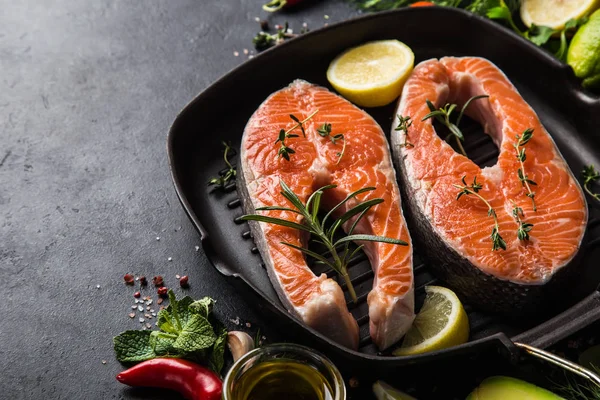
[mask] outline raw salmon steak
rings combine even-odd
[[[246,213],[253,215],[260,206],[291,206],[281,194],[280,180],[284,181],[303,203],[318,188],[331,184],[337,186],[324,192],[322,203],[328,209],[345,199],[348,194],[366,187],[375,187],[376,190],[358,195],[358,201],[364,201],[373,198],[381,198],[385,201],[371,208],[359,222],[353,233],[385,236],[406,241],[408,246],[374,242],[362,243],[374,271],[374,285],[368,296],[371,337],[380,350],[386,348],[400,339],[410,326],[414,317],[412,247],[402,212],[399,191],[388,145],[383,132],[374,119],[347,101],[323,88],[298,79],[289,86],[269,96],[250,119],[245,129],[241,145],[239,182],[238,186]],[[262,222],[250,221],[252,233],[266,266],[271,281],[285,307],[309,326],[342,345],[355,349],[358,345],[358,325],[348,310],[343,291],[337,283],[323,274],[316,276],[309,267],[302,252],[280,243],[285,242],[305,247],[308,238],[296,229]],[[287,130],[294,126],[290,113],[302,120],[318,110],[313,118],[304,123],[306,138],[302,135],[299,128],[294,131],[300,137],[287,139],[285,144],[295,151],[289,161],[277,155],[281,144],[275,142],[281,129]],[[342,141],[333,144],[330,139],[318,134],[317,129],[325,123],[331,124],[333,134],[343,134],[346,148],[341,159]],[[261,211],[260,214],[300,222],[302,217],[288,211]],[[353,199],[338,211],[344,213],[359,202]]]
[[[474,57],[446,57],[439,60],[433,59],[422,62],[416,67],[406,83],[397,110],[398,115],[411,117],[413,122],[407,133],[392,131],[392,144],[395,157],[398,162],[400,179],[407,199],[407,212],[416,229],[410,231],[426,248],[431,264],[437,275],[475,304],[489,310],[511,313],[532,311],[547,292],[550,280],[574,261],[582,242],[587,222],[587,208],[582,190],[552,139],[533,110],[520,95],[501,70],[488,60]],[[470,97],[479,95],[490,96],[472,101],[466,110],[466,114],[481,124],[500,151],[495,166],[481,168],[468,158],[457,152],[438,135],[430,119],[422,120],[430,111],[425,100],[431,101],[437,109],[448,103],[458,105],[458,111]],[[497,214],[499,233],[506,243],[506,249],[493,250],[491,234],[495,224],[486,204],[474,195],[464,195],[457,199],[463,176],[467,185],[472,185],[474,177],[482,187],[478,194],[488,201]],[[519,177],[520,163],[515,145],[526,129],[534,129],[530,142],[517,148],[525,150],[524,175],[536,184],[529,185],[534,197],[536,209],[525,184]],[[528,240],[518,238],[519,223],[514,214],[515,206],[523,210],[518,213],[521,223],[532,224]],[[415,147],[401,146],[406,140]]]

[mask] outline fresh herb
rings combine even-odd
[[[408,134],[408,129],[412,124],[412,120],[410,116],[408,116],[404,117],[398,114],[397,117],[399,121],[398,120],[398,125],[395,129],[395,131],[404,131],[405,137],[404,143],[400,144],[400,147],[410,148],[414,148],[414,145],[412,143],[408,142],[409,135]]]
[[[520,167],[517,172],[518,177],[523,186],[527,189],[527,197],[531,198],[533,206],[533,211],[537,211],[535,200],[535,192],[532,192],[530,185],[537,185],[537,183],[530,179],[527,175],[525,171],[524,162],[526,159],[526,153],[525,148],[520,148],[525,146],[529,142],[533,136],[533,128],[528,128],[520,135],[516,135],[517,142],[513,145],[516,151],[516,156],[520,163]]]
[[[414,0],[350,0],[358,9],[366,11],[381,11],[399,8],[410,5],[416,1]],[[433,3],[439,6],[454,7],[458,7],[463,0],[429,0]]]
[[[600,202],[600,193],[593,193],[589,186],[596,181],[600,179],[600,173],[596,171],[593,165],[584,166],[582,173],[582,176],[584,180],[584,190],[592,197],[596,200]]]
[[[286,22],[284,26],[277,30],[276,34],[270,34],[267,32],[262,31],[256,34],[256,35],[253,39],[253,43],[255,47],[258,51],[261,51],[281,43],[286,39],[296,37],[297,35],[288,32],[288,23]]]
[[[470,98],[463,106],[455,123],[450,122],[450,117],[453,111],[456,109],[457,105],[448,103],[443,107],[436,109],[432,102],[426,98],[427,105],[430,111],[426,116],[422,118],[422,121],[433,118],[448,128],[450,133],[445,139],[447,142],[451,136],[454,136],[457,144],[461,152],[464,156],[467,156],[466,152],[461,142],[464,141],[464,136],[458,127],[459,124],[463,116],[465,111],[471,103],[472,101],[483,98],[488,98],[488,95],[478,95]]]
[[[285,211],[299,214],[303,220],[299,223],[284,219],[255,214],[241,216],[243,220],[269,223],[296,229],[311,234],[313,240],[323,245],[326,249],[326,254],[330,255],[331,259],[305,248],[291,243],[281,242],[283,244],[298,250],[315,259],[317,263],[325,264],[334,270],[344,279],[354,303],[357,299],[351,280],[348,275],[347,268],[348,263],[355,254],[362,249],[363,244],[351,251],[349,244],[353,241],[367,241],[388,243],[398,245],[407,245],[407,243],[401,240],[380,236],[353,233],[358,223],[372,207],[383,202],[382,198],[376,198],[364,201],[360,201],[341,216],[328,225],[328,220],[350,200],[356,199],[358,195],[375,190],[375,187],[366,187],[349,194],[346,198],[336,205],[320,220],[318,215],[320,208],[321,198],[325,191],[336,187],[336,185],[329,185],[322,187],[313,193],[304,204],[292,190],[281,179],[280,184],[282,190],[281,194],[292,204],[293,208],[278,206],[260,207],[255,210],[260,211]],[[336,240],[335,236],[339,228],[354,218],[353,222],[347,232],[348,236]]]
[[[494,2],[489,1],[487,5],[489,7],[485,12],[485,16],[491,19],[497,19],[507,21],[512,30],[521,36],[526,37],[525,33],[518,28],[514,21],[512,17],[513,13],[519,8],[520,1],[516,0],[510,1],[498,0]]]
[[[587,22],[588,18],[589,17],[585,16],[579,19],[571,19],[566,22],[564,29],[560,30],[560,45],[555,55],[560,61],[566,62],[567,51],[568,47],[567,41],[566,34],[568,30],[576,29],[583,25]]]
[[[169,307],[159,311],[157,318],[158,331],[141,330],[132,330],[126,331],[117,336],[113,340],[117,360],[124,363],[135,363],[158,357],[186,358],[209,365],[215,372],[219,373],[223,366],[223,354],[227,331],[224,326],[212,318],[211,314],[214,301],[208,297],[195,301],[189,295],[177,301],[171,289],[168,294],[170,301]]]
[[[301,122],[294,114],[290,114],[290,117],[296,124],[286,131],[287,130],[282,129],[279,131],[278,138],[275,143],[281,142],[280,148],[278,152],[278,156],[290,161],[290,154],[295,154],[295,150],[294,150],[286,145],[285,140],[289,138],[296,138],[300,135],[292,134],[290,133],[300,126],[300,128],[304,137],[306,137],[305,129],[303,124],[312,118],[319,110],[316,110]]]
[[[486,204],[488,208],[488,216],[493,217],[494,221],[494,228],[493,226],[491,237],[493,245],[492,250],[495,251],[501,249],[506,250],[506,244],[499,232],[499,226],[496,212],[485,198],[478,193],[483,187],[482,185],[476,182],[477,175],[475,176],[471,185],[467,185],[465,180],[466,176],[463,176],[462,181],[463,185],[452,184],[459,189],[456,200],[459,200],[464,195],[474,195]]]
[[[229,160],[230,156],[234,154],[234,151],[231,146],[229,142],[222,141],[222,143],[225,149],[224,150],[223,158],[226,165],[228,169],[225,173],[219,177],[211,178],[209,181],[208,185],[216,185],[222,189],[230,180],[235,179],[236,175],[236,171],[235,167],[231,164]]]
[[[531,231],[534,225],[530,223],[523,222],[521,218],[524,217],[524,213],[521,207],[518,207],[513,201],[513,208],[512,212],[515,219],[519,226],[517,230],[517,236],[519,240],[529,240],[530,238],[529,232]]]
[[[335,146],[338,140],[342,140],[343,144],[342,151],[335,154],[339,157],[337,163],[338,165],[340,161],[345,152],[346,146],[346,142],[343,134],[339,134],[331,135],[332,127],[331,123],[325,123],[317,129],[317,133],[322,137],[329,138]]]
[[[585,383],[580,383],[582,379],[571,374],[565,374],[565,384],[556,384],[556,391],[567,399],[576,400],[600,400],[600,386],[592,380],[583,378]],[[591,370],[595,373],[600,375],[600,368],[593,364],[591,364]]]

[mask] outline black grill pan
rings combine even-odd
[[[435,7],[421,9],[408,9],[369,15],[306,34],[265,52],[230,72],[198,96],[177,115],[168,137],[168,154],[175,187],[183,206],[201,236],[204,250],[214,265],[240,292],[252,304],[273,317],[273,323],[285,329],[292,337],[322,350],[344,367],[371,371],[462,356],[493,349],[519,354],[513,340],[543,348],[600,319],[600,294],[596,289],[600,279],[600,209],[589,196],[590,219],[583,249],[583,263],[570,284],[570,289],[526,319],[508,318],[478,311],[476,305],[466,304],[471,327],[471,342],[455,348],[413,357],[392,357],[377,352],[369,337],[366,297],[372,285],[373,275],[364,254],[353,260],[349,271],[359,297],[359,304],[348,306],[360,325],[360,351],[352,351],[340,346],[307,327],[285,311],[271,285],[246,223],[238,219],[243,213],[234,182],[222,190],[209,188],[207,183],[211,177],[224,173],[222,140],[230,140],[234,148],[239,148],[243,129],[250,116],[268,95],[298,78],[329,87],[324,74],[329,62],[343,50],[370,40],[399,39],[413,48],[417,62],[433,57],[470,55],[488,58],[502,69],[538,114],[577,176],[585,164],[600,165],[600,99],[582,90],[569,68],[542,50],[497,24],[461,10]],[[471,123],[465,130],[468,155],[481,166],[494,165],[498,151],[478,125]],[[422,243],[415,243],[415,280],[417,305],[424,298],[423,286],[439,283],[418,255],[423,253]],[[367,110],[387,133],[391,129],[394,104],[386,107]]]

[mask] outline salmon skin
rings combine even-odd
[[[582,190],[550,136],[531,107],[524,100],[500,69],[488,60],[474,57],[446,57],[439,60],[433,59],[419,63],[407,81],[397,108],[397,114],[411,117],[413,122],[405,139],[403,132],[392,131],[392,145],[404,194],[413,236],[427,248],[426,254],[435,273],[475,306],[508,314],[526,314],[535,310],[563,278],[552,279],[558,274],[565,277],[568,265],[574,265],[587,225],[587,207]],[[468,158],[454,151],[448,143],[437,135],[431,119],[421,120],[430,112],[425,100],[430,100],[436,108],[448,103],[458,104],[458,110],[470,97],[479,95],[489,95],[470,103],[465,113],[480,123],[499,149],[498,163],[491,167],[481,168]],[[484,202],[472,195],[457,197],[463,176],[469,185],[475,177],[482,188],[478,193],[487,200],[497,215],[500,234],[506,242],[506,250],[492,251],[491,233],[494,223]],[[536,212],[526,188],[517,175],[520,165],[514,145],[527,128],[533,128],[533,138],[522,148],[526,150],[524,169],[528,178],[538,184],[530,186],[535,193]],[[515,205],[523,210],[522,221],[533,224],[529,240],[519,240],[517,233],[519,225],[513,214]],[[414,147],[401,146],[407,139]]]
[[[252,116],[246,126],[241,145],[238,188],[245,213],[254,214],[258,206],[291,206],[281,194],[280,180],[284,181],[303,203],[320,187],[332,184],[335,188],[324,191],[321,204],[330,209],[358,189],[371,186],[377,189],[357,196],[359,201],[381,198],[385,201],[375,206],[359,221],[353,233],[385,236],[406,241],[408,246],[374,242],[361,243],[374,271],[374,283],[368,298],[371,338],[380,349],[385,349],[400,339],[411,325],[414,318],[414,302],[412,260],[412,246],[401,208],[399,191],[388,145],[384,133],[373,118],[347,101],[323,88],[298,79],[291,84],[268,97]],[[309,326],[342,345],[354,349],[358,347],[358,325],[348,310],[343,292],[337,282],[323,274],[316,277],[307,264],[302,252],[280,243],[285,242],[305,247],[307,239],[299,230],[263,222],[249,221],[252,233],[265,264],[270,279],[286,309]],[[295,151],[288,161],[277,155],[281,144],[275,142],[281,129],[287,130],[294,126],[290,113],[302,121],[317,110],[317,114],[304,124],[306,137],[297,128],[294,132],[300,137],[287,139],[285,144]],[[325,123],[331,124],[331,134],[344,134],[345,152],[340,159],[343,142],[332,143],[330,139],[318,134],[317,129]],[[263,215],[300,222],[302,217],[288,211],[260,211]],[[359,202],[353,199],[338,211],[343,214]],[[343,228],[348,229],[352,219]]]

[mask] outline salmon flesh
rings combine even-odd
[[[392,130],[392,143],[413,236],[421,243],[435,273],[474,305],[491,310],[513,314],[534,309],[544,292],[542,288],[560,271],[572,264],[580,248],[588,219],[586,202],[582,190],[552,139],[531,107],[527,104],[501,70],[488,60],[474,57],[446,57],[439,60],[433,59],[422,62],[415,69],[405,85],[397,110],[398,115],[411,117],[413,122],[407,133]],[[430,111],[425,100],[431,101],[437,108],[449,103],[457,104],[458,111],[470,97],[479,95],[490,96],[473,101],[466,110],[466,114],[481,124],[499,150],[498,162],[494,166],[481,168],[468,158],[457,152],[437,134],[431,119],[422,120]],[[482,187],[478,194],[488,201],[497,215],[500,234],[506,242],[506,249],[492,250],[491,232],[495,224],[486,204],[474,195],[465,195],[456,200],[463,177],[469,186],[475,178]],[[536,210],[525,185],[519,178],[520,163],[515,146],[517,139],[528,127],[533,129],[532,139],[519,149],[525,149],[524,174],[537,185],[529,184],[535,198]],[[520,240],[517,234],[519,224],[513,212],[516,206],[522,209],[521,221],[532,224],[529,240]],[[415,147],[402,146],[406,139]]]
[[[358,223],[353,233],[385,236],[406,241],[408,246],[374,242],[361,243],[374,271],[374,285],[368,296],[371,337],[379,349],[385,349],[400,339],[411,325],[414,318],[412,247],[402,212],[399,191],[388,145],[384,133],[373,118],[347,101],[324,88],[297,79],[292,84],[268,97],[252,116],[246,126],[241,145],[239,182],[238,187],[246,214],[255,214],[258,207],[269,206],[291,206],[281,194],[280,181],[284,181],[304,204],[313,192],[323,186],[332,184],[337,187],[325,191],[321,203],[330,208],[345,199],[348,194],[365,187],[376,187],[374,191],[360,194],[357,200],[364,201],[373,198],[381,198],[385,201],[373,207]],[[322,334],[347,347],[354,349],[358,347],[358,325],[348,310],[343,292],[337,282],[323,274],[316,276],[309,267],[302,252],[280,243],[285,242],[304,247],[308,238],[297,229],[261,222],[249,221],[252,233],[265,264],[270,279],[280,299],[288,311]],[[302,121],[318,109],[313,118],[304,123],[306,137],[297,129],[293,132],[300,137],[287,139],[285,144],[295,150],[289,161],[277,155],[281,144],[275,142],[281,129],[287,130],[294,126],[290,113]],[[343,157],[338,157],[344,143],[340,140],[335,144],[329,139],[318,134],[317,129],[324,123],[331,124],[333,134],[343,134],[346,148]],[[300,222],[302,217],[288,211],[260,211],[258,214]],[[352,199],[340,210],[342,214],[358,203]]]

